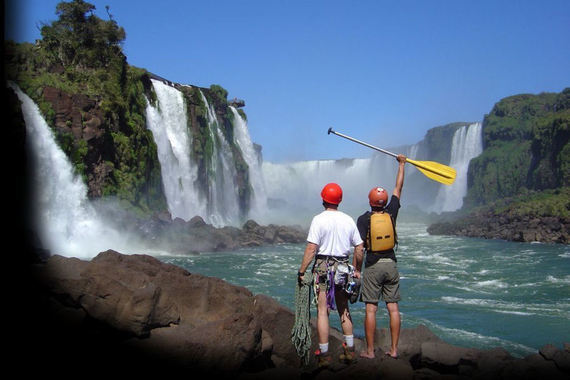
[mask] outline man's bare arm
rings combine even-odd
[[[403,187],[404,179],[404,169],[406,161],[406,156],[399,154],[397,158],[399,165],[397,174],[396,179],[396,185],[393,191],[393,195],[394,195],[400,199],[401,199],[401,192]]]
[[[363,258],[363,243],[362,243],[354,247],[353,264],[353,265],[355,269],[355,274],[356,278],[360,278],[360,273],[362,268]]]
[[[318,247],[315,243],[308,242],[305,249],[301,265],[299,269],[299,273],[305,273],[306,270],[313,260],[315,256]],[[301,281],[303,277],[304,276],[300,276]]]

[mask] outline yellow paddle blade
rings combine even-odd
[[[416,161],[408,158],[406,161],[417,167],[424,175],[431,179],[447,185],[451,185],[455,181],[456,175],[456,170],[450,167],[436,162],[430,161]]]

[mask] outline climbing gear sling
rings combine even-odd
[[[314,278],[314,294],[317,295],[321,289],[326,291],[326,299],[329,310],[336,310],[335,293],[339,288],[344,290],[350,298],[355,291],[358,292],[359,288],[356,286],[354,274],[354,267],[348,263],[348,257],[338,258],[334,256],[317,256],[313,269],[317,274]],[[313,303],[317,304],[317,297],[316,295]]]
[[[311,286],[313,282],[313,275],[308,270],[304,275],[302,281],[296,281],[295,294],[295,322],[291,332],[291,339],[298,355],[301,358],[303,365],[308,365],[310,360],[311,338],[310,315],[311,299]]]

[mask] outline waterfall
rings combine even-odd
[[[454,133],[451,150],[450,166],[456,169],[457,175],[455,182],[451,185],[447,186],[442,186],[439,191],[432,209],[433,212],[452,211],[460,209],[463,204],[463,199],[467,192],[467,173],[470,160],[481,154],[483,149],[482,142],[482,123],[478,122],[460,128]]]
[[[393,157],[380,153],[375,153],[369,158],[333,160],[324,160],[306,161],[282,164],[264,162],[262,166],[263,176],[265,180],[268,203],[273,210],[271,222],[284,221],[297,224],[300,220],[309,221],[314,214],[322,209],[320,194],[322,187],[329,182],[337,182],[343,188],[343,200],[339,208],[355,218],[369,208],[367,197],[369,190],[376,186],[384,187],[390,195],[395,186],[398,164]],[[406,183],[413,186],[422,185],[427,179],[410,165],[406,165],[403,198],[403,204],[416,206],[425,211],[441,212],[443,207],[445,211],[460,208],[467,189],[467,168],[470,160],[482,152],[481,133],[481,123],[476,123],[458,129],[453,138],[451,157],[451,165],[459,172],[456,181],[452,186],[440,185],[434,206],[426,207],[427,202],[422,202],[422,197],[406,188]],[[426,148],[423,140],[413,145],[400,147],[390,150],[404,153],[407,157],[414,158],[425,153]],[[427,189],[419,188],[419,193]]]
[[[247,124],[235,108],[230,106],[234,116],[234,142],[238,145],[249,168],[249,179],[252,189],[252,193],[249,213],[249,217],[259,221],[264,218],[267,211],[267,198],[264,179],[260,164],[260,160],[251,140]]]
[[[195,184],[197,177],[197,166],[192,163],[190,154],[192,140],[188,129],[186,109],[182,93],[176,89],[164,84],[160,81],[152,79],[152,83],[157,96],[158,102],[156,108],[147,102],[147,128],[152,132],[157,146],[158,158],[161,165],[162,175],[162,180],[169,210],[173,217],[177,217],[187,220],[196,215],[207,216],[206,203],[200,196]]]
[[[208,223],[218,227],[229,225],[237,225],[241,223],[237,177],[234,154],[230,143],[235,143],[240,149],[249,168],[249,176],[253,194],[249,212],[251,216],[261,217],[265,207],[265,191],[259,163],[245,122],[232,106],[231,109],[234,114],[234,141],[228,141],[216,116],[216,111],[200,90],[200,95],[206,109],[208,139],[212,144],[202,148],[208,151],[208,158],[205,163],[207,175],[207,189],[207,196],[201,196],[197,181],[198,177],[198,165],[191,160],[192,136],[188,127],[188,117],[183,95],[179,90],[153,79],[152,83],[157,95],[158,102],[157,107],[147,103],[147,127],[152,131],[157,147],[163,183],[169,210],[172,216],[188,220],[198,214]]]
[[[274,219],[270,222],[279,223],[298,223],[302,220],[306,222],[310,220],[311,216],[322,210],[320,193],[325,184],[335,182],[339,184],[343,190],[343,199],[338,209],[356,217],[369,208],[367,198],[369,190],[376,186],[384,186],[389,192],[393,190],[397,165],[393,157],[382,155],[375,155],[370,158],[306,161],[283,164],[264,162],[262,166],[263,176],[265,180],[268,202],[269,206],[274,210],[271,214]]]
[[[89,202],[87,195],[87,188],[81,177],[75,174],[73,167],[65,154],[56,143],[53,133],[41,114],[37,106],[16,84],[9,82],[9,86],[14,90],[22,104],[22,111],[26,127],[26,144],[33,166],[32,188],[33,194],[34,226],[44,246],[50,250],[51,254],[84,258],[91,258],[100,252],[110,249],[120,250],[124,253],[129,252],[127,238],[118,233],[109,222],[103,220]]]
[[[212,224],[219,227],[225,225],[238,224],[240,215],[238,188],[235,179],[237,175],[233,159],[233,155],[230,147],[218,123],[213,105],[209,104],[206,98],[200,90],[200,94],[207,109],[207,118],[210,137],[213,142],[212,158],[209,169],[209,196],[208,203],[209,219]]]

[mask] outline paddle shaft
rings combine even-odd
[[[417,167],[425,175],[434,180],[448,185],[454,182],[456,175],[456,171],[452,168],[435,162],[427,161],[418,161],[407,158],[405,161]],[[328,134],[332,133],[349,140],[386,154],[398,158],[397,154],[388,151],[351,137],[335,131],[330,128],[329,127]]]
[[[335,131],[330,128],[329,127],[328,134],[332,133],[336,135],[365,146],[370,148],[381,152],[387,154],[396,158],[399,156],[396,154],[380,148],[359,140]]]

